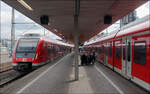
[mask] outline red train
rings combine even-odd
[[[14,69],[19,71],[23,71],[30,70],[34,68],[36,68],[47,63],[51,60],[58,57],[70,52],[71,52],[72,45],[67,44],[59,42],[55,40],[48,40],[48,38],[44,37],[40,37],[40,35],[36,34],[25,34],[23,37],[23,38],[18,39],[15,46],[12,59],[12,64]]]
[[[115,71],[119,73],[123,76],[127,78],[141,86],[147,90],[150,91],[150,20],[148,15],[147,17],[138,20],[127,25],[123,27],[119,30],[112,34],[101,38],[96,42],[87,45],[84,47],[90,51],[91,51],[94,49],[97,54],[98,60],[105,65],[111,68]]]

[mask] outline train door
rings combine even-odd
[[[104,56],[104,62],[106,66],[108,61],[107,58],[108,58],[107,53],[107,41],[104,46],[104,51],[105,49],[104,53],[105,51]]]
[[[114,47],[114,67],[115,71],[119,72],[120,74],[122,70],[122,48],[121,43],[122,45],[122,39],[117,39],[119,40],[115,40],[114,43],[115,44]]]
[[[149,55],[149,50],[148,46],[149,44],[150,34],[144,34],[142,35],[136,36],[131,39],[133,39],[132,42],[132,50],[133,48],[132,53],[132,73],[133,79],[132,79],[133,81],[147,89],[149,89],[150,77],[150,67],[149,60],[150,62]]]
[[[108,43],[108,54],[107,52],[108,56],[108,63],[107,61],[108,67],[109,67],[113,69],[113,42],[111,41],[109,42]]]
[[[132,42],[131,38],[126,38],[128,39],[123,39],[122,48],[122,71],[123,75],[128,76],[126,77],[131,78],[131,53],[132,55],[131,46],[132,48],[131,44]]]
[[[131,66],[132,64],[131,63],[132,59],[131,61],[132,49],[132,44],[131,46],[132,42],[132,39],[131,38],[127,38],[126,49],[126,53],[127,51],[126,56],[126,65],[127,63],[126,69],[127,75],[130,79],[131,77]]]

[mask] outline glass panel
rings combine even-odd
[[[127,47],[128,52],[127,50],[128,54],[127,60],[130,61],[131,61],[130,58],[131,57],[130,54],[131,53],[130,50],[131,52],[130,48],[131,50],[130,42],[128,42],[128,49]]]
[[[38,43],[38,39],[20,39],[18,43],[17,50],[15,51],[20,52],[35,52],[36,51],[37,43]]]
[[[121,47],[120,46],[116,46],[116,56],[115,54],[116,58],[120,58],[121,56]]]
[[[110,44],[109,51],[109,56],[112,56],[112,44]]]
[[[137,64],[145,65],[146,63],[146,42],[144,41],[140,42],[135,42],[134,45],[134,62]]]
[[[123,60],[125,60],[126,54],[125,46],[126,47],[125,42],[124,41],[123,46]]]

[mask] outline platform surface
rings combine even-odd
[[[123,78],[119,75],[106,67],[104,65],[97,63],[95,65],[87,66],[79,66],[79,80],[77,81],[74,80],[74,67],[73,60],[74,62],[74,57],[73,53],[67,55],[57,62],[56,62],[52,64],[45,65],[45,66],[22,78],[3,88],[2,88],[1,92],[4,93],[8,93],[33,94],[45,94],[58,93],[62,93],[67,94],[65,93],[71,94],[84,93],[88,94],[95,93],[116,93],[114,94],[119,93],[123,94],[127,93],[142,94],[146,94],[147,92],[137,86],[129,81]]]

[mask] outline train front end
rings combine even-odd
[[[12,66],[13,64],[13,69],[14,69],[18,71],[27,71],[32,69],[32,63],[34,62],[36,55],[36,51],[39,39],[37,38],[23,38],[19,39],[17,43],[13,53],[13,57],[12,59],[13,63]]]

